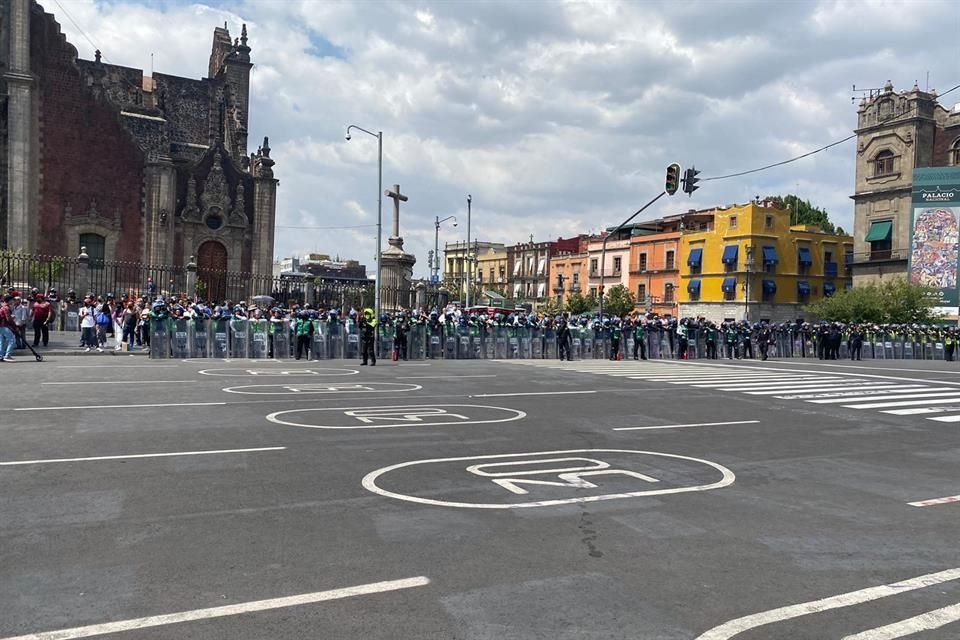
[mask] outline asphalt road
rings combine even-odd
[[[376,369],[348,363],[98,360],[54,356],[45,361],[2,364],[4,407],[0,435],[0,640],[99,637],[117,639],[511,639],[804,640],[954,639],[960,636],[960,501],[925,502],[960,495],[960,399],[960,365],[940,362],[482,362],[381,363]]]

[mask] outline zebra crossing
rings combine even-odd
[[[631,379],[726,392],[737,392],[752,396],[801,401],[813,404],[863,410],[874,410],[895,416],[912,416],[942,423],[960,423],[960,387],[920,380],[915,382],[826,372],[765,370],[732,364],[668,361],[621,361],[591,360],[568,362],[536,360],[502,360],[503,363]]]

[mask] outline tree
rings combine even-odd
[[[937,318],[933,311],[935,296],[930,288],[910,283],[904,278],[887,279],[879,284],[871,284],[840,292],[831,297],[822,299],[805,308],[819,319],[848,323],[899,324],[928,323],[935,322]]]
[[[610,288],[607,292],[604,298],[604,306],[605,312],[617,317],[621,317],[633,310],[636,304],[636,299],[633,293],[622,284],[618,284]]]
[[[538,310],[546,316],[556,316],[561,314],[564,310],[563,305],[557,302],[555,298],[549,298],[542,304],[541,304]]]
[[[803,201],[796,195],[789,194],[785,196],[769,196],[764,199],[775,203],[780,209],[789,209],[791,213],[791,225],[804,224],[815,225],[821,228],[825,233],[841,235],[845,234],[843,229],[834,225],[829,219],[829,215],[825,209],[813,206],[809,200]]]
[[[579,292],[572,292],[567,298],[565,306],[566,311],[574,315],[581,315],[590,311],[596,307],[596,300],[591,296],[585,296]]]

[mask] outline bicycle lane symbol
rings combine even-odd
[[[960,568],[924,575],[880,586],[867,588],[822,599],[783,607],[731,620],[700,635],[695,640],[731,640],[749,631],[802,617],[867,603],[960,579]],[[960,620],[960,603],[930,611],[895,622],[844,636],[843,640],[891,640],[924,631],[933,630]],[[815,624],[808,621],[805,626]]]

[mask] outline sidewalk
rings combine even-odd
[[[80,347],[80,332],[51,331],[48,347],[39,346],[34,348],[38,354],[45,357],[50,356],[78,355],[85,356],[128,356],[132,355],[147,356],[148,352],[135,346],[132,352],[114,350],[116,343],[113,337],[108,336],[107,343],[102,352],[98,352],[94,349],[89,352]],[[14,351],[13,357],[19,359],[32,359],[33,355],[26,349]],[[32,346],[33,334],[32,329],[27,329],[27,342]]]

